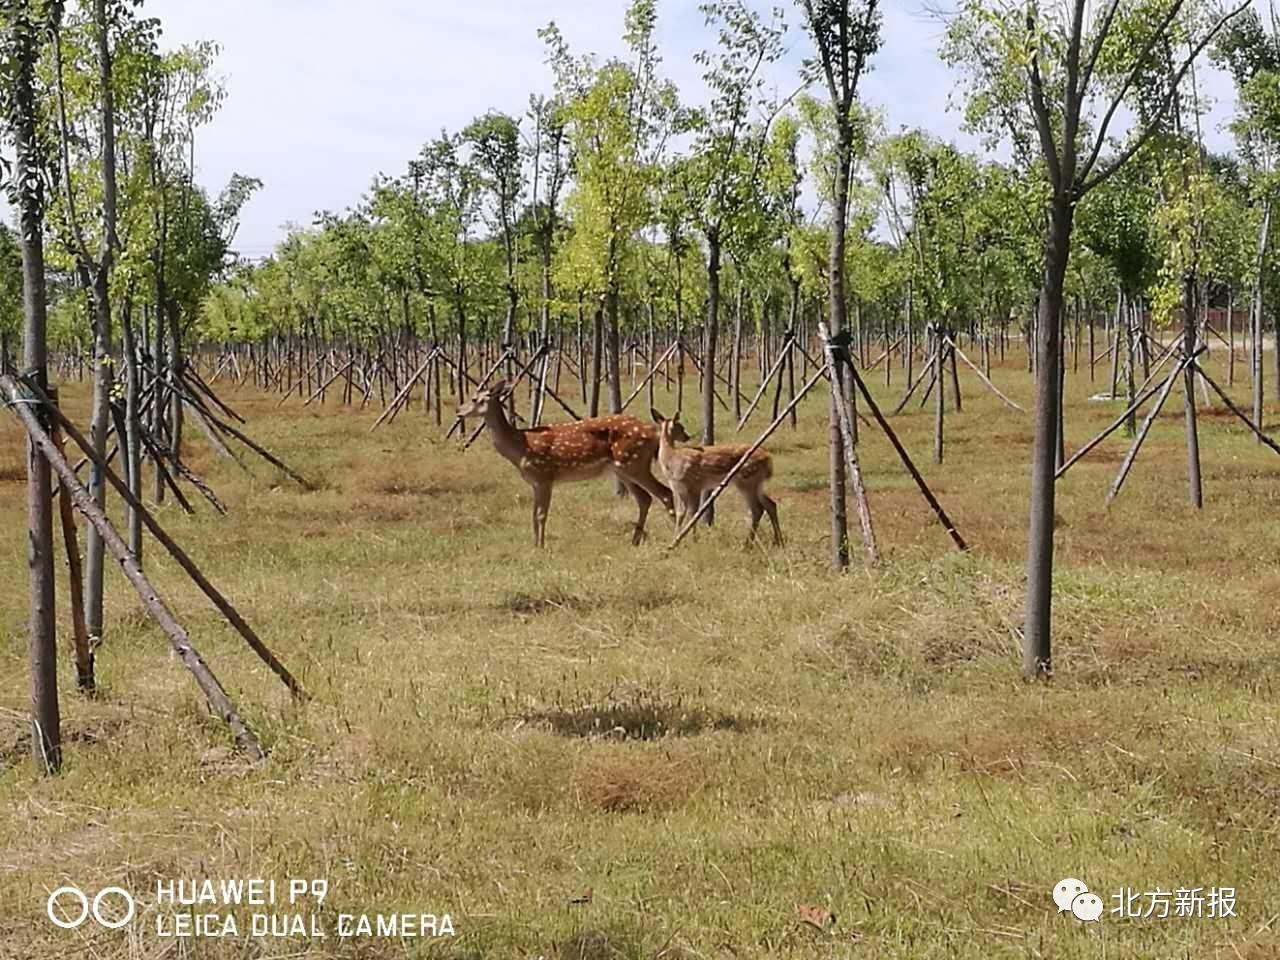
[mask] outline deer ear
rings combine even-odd
[[[509,380],[505,379],[492,386],[491,391],[495,397],[503,397],[513,389],[513,385]]]
[[[655,408],[651,407],[650,412],[652,418],[655,423],[661,424],[665,419],[661,413]]]

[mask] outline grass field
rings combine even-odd
[[[0,420],[0,957],[9,958],[493,957],[604,958],[1280,957],[1280,690],[1280,460],[1222,412],[1201,415],[1206,508],[1187,508],[1180,391],[1174,393],[1120,499],[1108,510],[1102,500],[1126,445],[1117,435],[1060,483],[1055,680],[1036,686],[1018,679],[1030,417],[1004,408],[963,369],[964,412],[948,416],[946,465],[930,464],[932,417],[914,406],[893,421],[973,550],[956,553],[882,438],[864,429],[861,456],[885,563],[872,569],[858,552],[847,576],[826,570],[825,399],[816,394],[770,445],[786,546],[743,551],[744,510],[727,498],[714,528],[669,554],[670,521],[655,511],[645,546],[628,546],[633,507],[603,480],[556,490],[544,553],[531,548],[528,488],[485,442],[464,454],[417,411],[370,435],[375,411],[305,408],[246,390],[226,392],[258,438],[320,486],[306,493],[263,466],[250,475],[215,457],[194,432],[188,458],[232,507],[228,518],[161,509],[162,520],[316,697],[301,709],[152,542],[146,566],[272,754],[264,766],[248,768],[122,577],[109,569],[108,638],[98,657],[100,695],[77,696],[65,638],[61,650],[66,772],[46,781],[31,774],[26,735],[24,505],[20,432],[10,416]],[[330,892],[319,912],[329,938],[159,939],[155,881],[205,877],[327,878]],[[1089,925],[1056,914],[1049,891],[1063,877],[1079,877],[1105,901],[1118,889],[1236,888],[1235,918],[1115,918]],[[56,929],[44,915],[48,892],[67,882],[91,891],[117,883],[136,893],[142,920],[126,930]],[[456,938],[338,939],[338,913],[450,913]],[[1120,408],[1095,402],[1083,367],[1068,379],[1068,450],[1099,430]],[[1020,351],[993,375],[1001,388],[1029,407],[1031,387]],[[837,921],[823,931],[798,921],[797,904],[828,909]],[[69,386],[68,406],[83,423],[86,390]]]

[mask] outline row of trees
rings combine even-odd
[[[696,348],[713,365],[730,335],[729,382],[738,387],[742,343],[754,336],[764,343],[798,320],[828,311],[832,331],[853,327],[860,338],[933,323],[982,333],[1018,318],[1027,335],[1058,336],[1058,322],[1042,324],[1037,313],[1065,302],[1089,323],[1138,320],[1166,325],[1210,306],[1252,305],[1257,326],[1275,297],[1270,241],[1277,39],[1254,12],[1197,2],[1071,4],[1064,13],[967,0],[948,19],[941,55],[968,77],[963,100],[969,127],[1008,147],[1012,160],[998,163],[960,150],[922,130],[897,130],[857,98],[857,80],[880,44],[877,3],[798,3],[812,52],[792,97],[769,91],[762,73],[781,58],[787,31],[782,10],[763,14],[732,0],[701,6],[717,44],[699,55],[710,99],[693,108],[660,75],[653,0],[636,0],[626,14],[624,59],[576,58],[554,24],[541,32],[553,81],[549,95],[533,95],[524,117],[491,112],[428,143],[400,177],[378,177],[360,206],[293,233],[273,259],[241,271],[206,300],[203,332],[215,341],[299,335],[360,342],[407,334],[455,344],[464,360],[470,340],[512,342],[519,330],[543,340],[566,324],[592,342],[590,413],[621,403],[619,360],[625,340],[653,341],[654,324],[677,339],[697,330]],[[1194,64],[1206,48],[1235,78],[1240,102],[1237,154],[1219,157],[1204,149]],[[833,561],[845,563],[838,440],[833,429]],[[1063,273],[1047,301],[1042,297],[1045,233],[1056,236]],[[704,443],[715,437],[715,377],[702,377]],[[1056,183],[1064,159],[1044,152],[1070,138],[1075,184]],[[1137,117],[1126,137],[1112,127],[1122,107]],[[1254,419],[1261,423],[1263,376],[1255,369]]]
[[[896,327],[910,291],[917,324],[935,320],[970,329],[1028,314],[1038,292],[1047,189],[1031,117],[1008,116],[1015,160],[999,164],[959,150],[922,130],[890,130],[886,119],[853,101],[843,147],[831,104],[807,93],[781,101],[764,90],[759,68],[779,57],[783,25],[730,2],[705,6],[722,45],[702,55],[713,100],[701,108],[686,107],[657,74],[651,2],[628,14],[629,60],[574,59],[556,28],[544,30],[555,91],[532,98],[523,117],[488,112],[461,130],[432,139],[399,176],[378,176],[358,207],[295,231],[265,263],[240,266],[205,299],[197,333],[212,341],[250,341],[287,333],[359,341],[405,330],[434,341],[459,343],[532,331],[545,336],[556,323],[601,325],[607,389],[616,391],[617,338],[643,334],[652,317],[682,333],[694,329],[713,346],[722,327],[778,330],[800,304],[829,300],[828,214],[847,210],[844,255],[846,312],[861,324]],[[1242,308],[1255,289],[1268,297],[1275,285],[1257,282],[1274,264],[1257,253],[1274,186],[1256,109],[1240,119],[1241,153],[1222,157],[1205,152],[1199,139],[1200,102],[1188,96],[1125,163],[1080,199],[1072,266],[1064,278],[1066,299],[1090,305],[1093,316],[1112,313],[1118,294],[1152,309],[1159,323],[1179,316],[1189,220],[1194,215],[1201,302],[1223,305],[1230,290]],[[1245,17],[1214,51],[1240,75],[1242,96],[1273,73],[1248,61],[1271,41],[1255,17]],[[993,42],[971,9],[951,23],[944,52],[957,63],[968,62],[969,47]],[[995,135],[1016,103],[998,104],[976,88],[970,100],[970,122]],[[835,201],[839,150],[848,151],[849,184],[843,204]],[[799,202],[806,182],[817,205]]]

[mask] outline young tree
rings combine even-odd
[[[830,237],[828,262],[829,324],[833,337],[847,328],[845,258],[849,200],[857,119],[858,85],[872,55],[878,50],[881,40],[881,19],[878,0],[800,0],[804,12],[805,24],[817,56],[809,66],[818,71],[824,81],[832,105],[834,128]],[[843,443],[837,411],[837,391],[841,389],[839,371],[832,371],[832,394],[829,421],[829,460],[831,503],[831,566],[836,569],[847,568],[849,557]]]
[[[475,168],[459,155],[457,138],[443,134],[424,146],[418,158],[410,164],[410,177],[413,183],[415,196],[420,196],[429,211],[429,246],[434,263],[432,272],[438,277],[438,294],[453,308],[457,329],[459,350],[457,361],[456,394],[460,403],[470,392],[466,377],[468,340],[467,331],[469,298],[476,271],[471,254],[473,236],[479,216],[480,186]]]
[[[38,100],[36,69],[43,45],[59,29],[63,5],[56,0],[3,0],[0,7],[0,108],[6,135],[14,144],[15,163],[5,185],[18,215],[23,284],[23,369],[42,390],[47,389],[47,301],[43,242],[47,161],[37,132]],[[29,612],[28,657],[33,759],[39,773],[57,772],[61,766],[61,729],[57,684],[51,481],[51,467],[29,439],[27,444]]]
[[[516,223],[519,199],[523,191],[519,129],[518,121],[505,114],[492,112],[475,120],[462,131],[462,139],[471,147],[470,161],[477,174],[479,185],[489,194],[491,222],[501,238],[506,268],[505,290],[507,302],[502,341],[508,345],[514,344],[515,322],[519,299],[516,277]],[[507,376],[514,376],[514,361],[508,358]]]
[[[1241,157],[1249,173],[1251,200],[1258,211],[1255,256],[1251,272],[1253,284],[1251,332],[1253,396],[1253,420],[1260,428],[1263,423],[1263,398],[1262,344],[1266,263],[1271,241],[1272,213],[1280,181],[1276,160],[1280,152],[1280,28],[1273,8],[1270,29],[1265,28],[1256,10],[1247,8],[1227,25],[1213,48],[1214,59],[1229,69],[1236,86],[1238,112],[1232,123]],[[1276,392],[1280,397],[1280,349],[1275,352]],[[1276,331],[1280,345],[1280,311],[1276,311]]]
[[[638,230],[648,222],[658,166],[676,111],[675,88],[658,77],[659,57],[654,37],[657,20],[655,0],[631,0],[625,16],[625,39],[631,59],[597,63],[592,57],[574,58],[555,23],[541,30],[556,79],[557,94],[562,98],[574,159],[574,189],[567,202],[574,217],[574,231],[564,252],[585,288],[603,298],[603,322],[607,324],[609,410],[614,413],[621,408],[620,351],[620,297],[627,254]],[[598,401],[598,386],[592,396]]]
[[[704,68],[703,79],[711,93],[708,105],[690,112],[688,119],[694,142],[685,180],[692,218],[706,241],[707,304],[704,334],[702,415],[704,444],[715,443],[715,377],[720,319],[722,255],[726,247],[747,239],[762,204],[761,182],[770,125],[777,108],[766,98],[761,70],[781,58],[784,27],[778,9],[768,23],[739,0],[701,3],[707,25],[715,28],[719,43],[717,51],[703,51],[694,58]],[[752,114],[759,109],[764,118],[753,123]],[[705,515],[708,524],[713,519],[710,508]]]
[[[569,174],[570,160],[566,135],[564,108],[559,98],[531,97],[529,115],[533,122],[533,137],[528,149],[532,170],[531,216],[534,236],[539,256],[541,298],[539,328],[540,342],[546,343],[549,335],[553,293],[552,264],[557,232],[560,224],[560,199]],[[539,388],[537,392],[531,422],[537,426],[541,418],[547,365],[545,361],[539,368]]]
[[[1160,69],[1161,42],[1187,2],[1183,0],[1162,0],[1155,7],[1113,0],[1096,9],[1085,0],[1073,0],[1061,6],[1030,0],[1024,4],[995,0],[964,0],[949,29],[943,56],[967,70],[971,84],[970,118],[989,127],[1034,128],[1048,191],[1043,273],[1037,305],[1035,438],[1032,456],[1026,614],[1023,642],[1023,672],[1029,677],[1051,676],[1051,616],[1055,507],[1055,477],[1060,417],[1060,346],[1064,292],[1076,207],[1089,192],[1123,168],[1165,121],[1177,89],[1194,60],[1247,1],[1215,19],[1189,45],[1189,52],[1171,72]],[[1116,154],[1103,158],[1116,114],[1128,100],[1145,95],[1144,119]]]

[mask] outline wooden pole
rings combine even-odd
[[[874,419],[884,432],[919,489],[950,537],[960,550],[967,550],[967,545],[917,469],[903,446],[878,407],[858,372],[849,364],[854,381],[872,413]]]
[[[909,370],[907,375],[909,386],[903,397],[890,415],[896,415],[902,411],[920,384],[933,370],[933,355],[930,351],[922,364],[919,374],[913,381]],[[910,349],[907,354],[910,358]]]
[[[655,375],[677,347],[677,343],[672,343],[656,363],[651,364],[647,375],[633,390],[626,400],[622,404],[619,412],[625,411],[647,384],[651,384]],[[652,395],[650,399],[652,406]]]
[[[1003,394],[977,366],[972,363],[969,359],[950,337],[946,337],[947,342],[956,355],[972,369],[989,389],[1007,405],[1022,412],[1026,412],[1023,408]]]
[[[792,339],[789,335],[783,344],[776,360],[760,384],[757,392],[738,422],[737,431],[741,431],[765,393],[770,382],[780,371],[786,361],[791,348]],[[779,390],[778,395],[775,399],[775,411],[780,395],[781,378],[779,378]]]
[[[95,689],[94,658],[86,624],[83,597],[83,574],[76,532],[72,499],[65,486],[60,484],[58,493],[61,525],[68,568],[69,594],[73,632],[73,646],[77,676],[77,688],[90,692]],[[64,436],[56,423],[51,430],[52,439],[60,454],[64,452]],[[51,386],[48,392],[52,403],[57,404],[57,389]]]
[[[1224,402],[1228,409],[1246,424],[1253,433],[1258,441],[1268,446],[1276,452],[1280,454],[1280,445],[1269,437],[1233,403],[1223,390],[1208,375],[1199,364],[1194,363],[1196,370],[1204,380]]]
[[[1118,494],[1155,419],[1167,399],[1172,388],[1177,379],[1176,370],[1164,383],[1155,403],[1137,432],[1106,497],[1106,503],[1110,504]]]
[[[839,430],[841,435],[844,461],[853,490],[858,513],[861,534],[870,559],[874,563],[879,561],[879,555],[866,493],[856,452],[856,439],[852,424],[852,418],[840,372],[839,360],[843,356],[847,360],[847,343],[838,344],[831,339],[826,324],[821,321],[818,326],[826,357],[829,377],[832,385]]]
[[[1116,430],[1127,423],[1137,409],[1148,399],[1163,387],[1167,381],[1163,380],[1160,383],[1147,389],[1134,399],[1127,409],[1103,431],[1080,448],[1055,471],[1055,480],[1063,476],[1068,469]],[[1168,376],[1175,377],[1182,369],[1183,361],[1179,362]]]
[[[210,706],[230,727],[238,745],[256,762],[266,756],[256,735],[247,727],[214,674],[192,644],[188,635],[140,568],[121,537],[64,460],[30,408],[34,401],[30,392],[21,389],[11,375],[0,376],[0,394],[22,423],[32,441],[59,476],[78,509],[102,536],[106,548],[119,562],[123,571],[141,598],[148,611],[166,634],[174,650],[194,677]],[[54,411],[45,400],[45,408]]]
[[[369,430],[372,432],[389,417],[393,418],[401,406],[405,402],[435,356],[434,349],[410,377],[404,386],[388,406],[375,421]]]
[[[943,463],[944,455],[945,391],[944,375],[945,371],[945,346],[940,328],[934,327],[934,339],[936,346],[934,353],[934,372],[933,383],[937,391],[935,399],[933,462],[939,465]]]
[[[308,696],[286,667],[280,662],[233,606],[204,576],[187,554],[160,526],[153,516],[91,447],[74,425],[55,407],[50,407],[52,416],[67,434],[91,459],[97,461],[108,481],[120,494],[125,503],[138,511],[142,521],[162,545],[263,661],[299,699],[306,700]],[[35,386],[26,384],[38,400],[48,401]],[[0,387],[4,387],[6,378],[0,378]],[[10,389],[17,390],[16,383]]]

